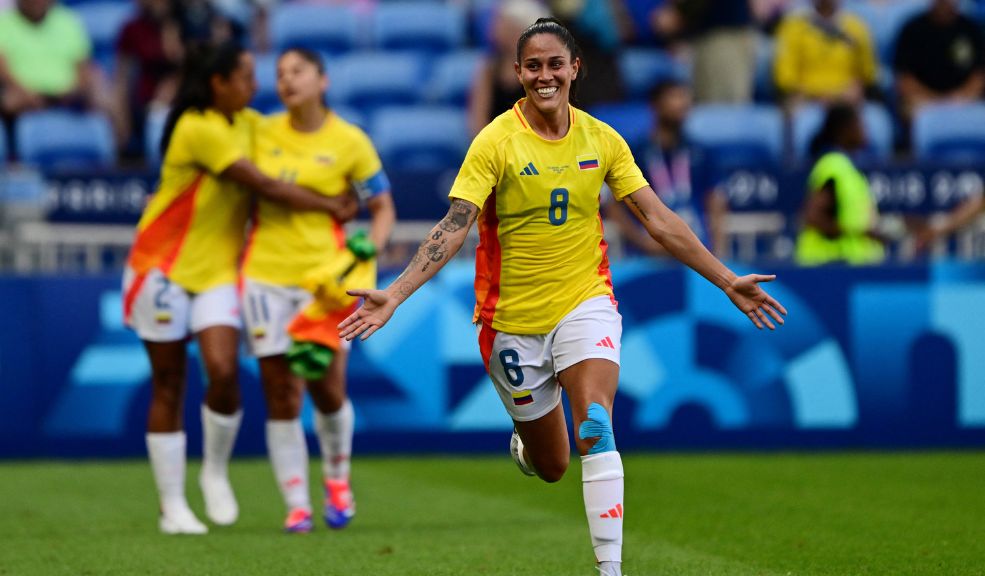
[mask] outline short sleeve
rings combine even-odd
[[[170,146],[177,146],[182,159],[200,166],[215,175],[219,175],[235,162],[245,157],[243,153],[235,144],[236,139],[230,127],[224,124],[222,119],[205,117],[192,113],[186,113],[177,124]]]
[[[606,160],[607,171],[605,178],[605,182],[611,190],[614,199],[621,200],[632,193],[649,185],[636,162],[628,145],[622,137],[607,125],[602,133],[606,141],[608,152]]]
[[[500,154],[496,147],[496,143],[488,126],[473,140],[449,194],[450,198],[459,198],[470,202],[481,208],[499,181],[503,166]]]

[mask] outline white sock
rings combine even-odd
[[[146,443],[155,481],[159,495],[161,509],[166,515],[188,508],[185,492],[186,448],[186,436],[184,431],[167,433],[146,433]]]
[[[308,453],[301,421],[295,418],[294,420],[268,420],[266,424],[266,437],[269,455],[277,483],[289,510],[300,508],[311,510],[310,497],[308,491]]]
[[[323,462],[322,466],[324,478],[337,480],[348,479],[350,472],[350,461],[355,417],[351,401],[347,397],[341,408],[333,414],[323,414],[315,410],[315,421]]]
[[[225,415],[212,411],[207,405],[203,404],[201,410],[201,415],[203,427],[203,473],[215,476],[226,477],[228,473],[228,465],[242,419],[242,409],[231,415]]]
[[[582,456],[583,495],[593,547],[598,562],[621,562],[623,518],[624,474],[620,454],[614,451]]]

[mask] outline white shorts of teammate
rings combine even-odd
[[[218,326],[227,326],[240,329],[241,323],[238,297],[236,288],[233,284],[221,285],[201,293],[193,294],[171,281],[159,269],[153,269],[143,275],[138,275],[128,267],[124,273],[123,286],[125,323],[134,329],[142,340],[154,342],[169,342],[182,340],[207,328]]]
[[[561,399],[561,388],[557,378],[558,373],[584,360],[591,359],[605,359],[620,364],[622,318],[610,297],[602,296],[586,300],[564,317],[551,332],[545,335],[518,335],[499,332],[480,324],[478,328],[480,347],[487,370],[504,405],[512,418],[517,421],[533,421],[545,415],[555,408]]]
[[[246,328],[246,336],[251,354],[258,358],[286,354],[291,344],[291,337],[286,330],[291,322],[313,299],[312,295],[302,288],[278,286],[245,279],[244,283],[243,300],[243,317]],[[351,344],[343,340],[341,344],[345,350],[350,348]]]

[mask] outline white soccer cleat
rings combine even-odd
[[[215,524],[221,526],[228,526],[234,524],[238,518],[238,505],[229,481],[227,477],[202,472],[199,479],[206,507],[206,515]]]
[[[535,471],[531,469],[523,459],[522,455],[523,447],[523,443],[515,429],[514,430],[511,437],[510,448],[511,456],[523,474],[530,476],[534,476],[536,475]]]
[[[199,521],[192,511],[186,506],[173,506],[166,512],[162,511],[159,520],[159,529],[163,534],[174,535],[184,534],[187,535],[203,535],[208,533],[208,529],[206,525]]]

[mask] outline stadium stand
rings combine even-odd
[[[631,48],[623,51],[619,60],[619,66],[628,97],[632,99],[645,99],[649,91],[662,81],[687,79],[689,75],[686,67],[672,58],[669,54],[662,50],[639,48]]]
[[[93,48],[93,60],[106,72],[112,72],[117,38],[125,23],[134,15],[134,6],[126,2],[101,1],[81,4],[72,8],[82,22],[91,39]]]
[[[474,50],[452,52],[442,56],[435,61],[425,93],[426,101],[436,104],[443,104],[459,106],[465,106],[472,85],[481,62],[481,52]]]
[[[280,109],[281,105],[277,95],[276,84],[276,66],[278,54],[269,53],[255,55],[255,73],[257,90],[251,103],[252,107],[265,114]]]
[[[110,123],[106,117],[97,113],[78,113],[62,110],[50,110],[25,114],[18,119],[15,130],[19,156],[22,161],[31,164],[36,164],[45,169],[92,167],[110,167],[114,165],[116,145]]]
[[[148,165],[153,169],[157,169],[161,161],[160,141],[163,133],[168,111],[162,108],[154,110],[147,115],[144,133],[144,149]]]
[[[0,122],[0,166],[5,166],[8,160],[7,145],[8,141],[8,137],[5,126]]]
[[[365,112],[369,112],[383,106],[396,105],[408,105],[418,103],[425,79],[423,54],[413,52],[393,52],[360,51],[347,54],[337,59],[329,71],[334,79],[329,94],[330,101],[334,104],[345,104]]]
[[[441,52],[463,47],[466,37],[466,17],[462,8],[456,4],[444,3],[399,2],[381,4],[376,10],[373,17],[373,35],[375,47],[386,50],[399,50],[412,49],[433,52]]]
[[[338,54],[352,50],[360,46],[359,38],[365,37],[365,25],[350,8],[339,6],[326,6],[322,5],[286,3],[277,7],[272,16],[270,27],[271,38],[274,50],[278,52],[290,47],[303,47],[332,54]]]
[[[919,160],[964,163],[979,166],[985,153],[985,104],[978,103],[965,105],[945,104],[927,105],[919,110],[914,121],[913,133],[915,157]]]
[[[779,165],[783,159],[783,123],[781,113],[773,106],[757,105],[702,105],[694,108],[685,126],[685,132],[689,140],[707,152],[711,161],[719,168],[725,170],[742,167]]]
[[[867,152],[870,160],[885,161],[890,160],[893,150],[893,128],[891,116],[884,106],[876,103],[867,103],[864,107],[862,114],[868,142]],[[793,116],[791,129],[792,143],[792,151],[796,162],[808,162],[810,142],[821,126],[824,118],[824,108],[819,105],[804,105],[799,108]]]
[[[926,8],[929,3],[925,0],[894,0],[889,2],[857,1],[845,3],[845,9],[856,14],[863,19],[868,26],[880,61],[885,64],[891,63],[898,33],[909,19]]]
[[[440,169],[455,165],[461,161],[468,145],[467,129],[465,119],[457,107],[408,106],[385,108],[378,111],[372,119],[370,134],[388,169]]]
[[[589,113],[613,128],[625,139],[635,154],[639,153],[647,144],[655,119],[652,109],[648,104],[640,103],[627,103],[623,104],[613,104],[599,105],[592,108]]]

